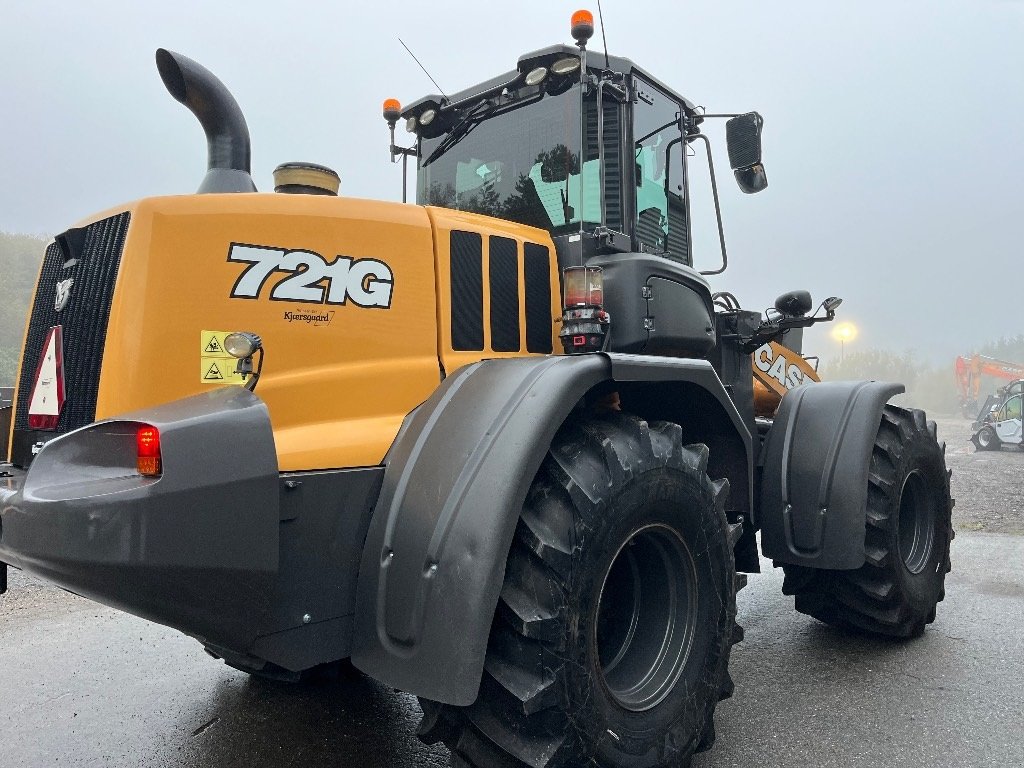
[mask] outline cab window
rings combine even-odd
[[[1001,411],[999,419],[1002,421],[1022,418],[1022,397],[1019,395],[1008,400],[1000,410]]]
[[[635,234],[640,250],[663,254],[690,264],[690,259],[684,191],[684,148],[680,123],[681,105],[653,86],[637,77],[636,82],[637,99],[634,108],[633,145],[636,179]]]

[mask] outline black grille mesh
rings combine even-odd
[[[475,233],[452,230],[450,237],[451,267],[451,329],[453,350],[468,351],[482,351],[484,347],[483,316],[482,235]]]
[[[552,333],[550,263],[550,253],[547,247],[538,244],[526,242],[524,246],[525,303],[527,352],[549,354],[552,350]]]
[[[492,235],[489,239],[489,281],[491,348],[496,352],[516,352],[520,350],[519,295],[519,260],[516,240]]]
[[[46,251],[31,313],[19,385],[14,431],[28,431],[28,410],[34,386],[34,377],[50,327],[62,325],[66,400],[55,432],[62,433],[87,425],[95,420],[99,380],[112,297],[130,217],[126,212],[89,225],[81,230],[70,230],[57,238]],[[74,280],[67,303],[61,311],[55,310],[56,283],[69,278]],[[40,437],[53,436],[54,432],[45,432]]]
[[[622,165],[620,157],[620,105],[612,99],[603,100],[604,130],[603,140],[604,160],[603,176],[605,188],[604,207],[605,220],[601,223],[605,226],[617,231],[623,230],[621,195]],[[588,102],[586,106],[586,161],[599,159],[598,140],[598,116],[595,102]]]

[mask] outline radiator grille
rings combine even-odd
[[[125,212],[78,229],[69,230],[56,238],[46,251],[31,312],[15,409],[15,436],[12,454],[13,463],[26,465],[31,459],[31,443],[84,426],[95,420],[99,380],[111,303],[130,216]],[[55,432],[30,432],[28,424],[28,409],[32,394],[36,370],[50,327],[62,325],[66,400]],[[69,279],[74,279],[66,305],[58,311],[55,305],[57,283]]]

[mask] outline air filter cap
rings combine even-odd
[[[293,194],[338,195],[340,187],[340,177],[335,171],[325,166],[304,162],[290,162],[279,165],[274,171],[275,192]]]

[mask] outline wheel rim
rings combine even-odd
[[[601,673],[606,689],[619,705],[630,711],[644,711],[657,706],[670,692],[680,677],[690,653],[696,622],[698,591],[694,561],[684,541],[677,531],[663,525],[651,525],[635,531],[617,552],[605,576],[598,604],[596,631],[596,643]]]
[[[933,497],[928,491],[928,486],[920,473],[915,471],[906,477],[901,491],[898,530],[899,551],[904,564],[911,573],[916,574],[921,572],[929,565],[933,548],[935,509]]]
[[[979,432],[978,438],[979,444],[983,447],[989,447],[992,441],[992,436],[988,429],[984,429]]]

